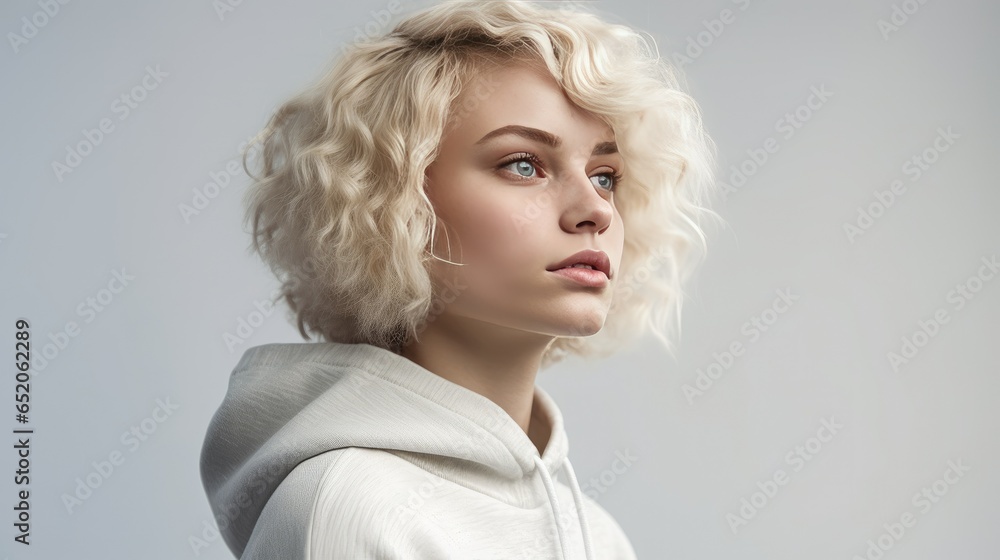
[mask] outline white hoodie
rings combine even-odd
[[[552,433],[541,456],[525,432],[501,407],[482,395],[450,381],[393,352],[369,344],[291,343],[248,348],[230,376],[228,391],[208,428],[201,454],[201,477],[220,531],[232,553],[244,560],[413,559],[417,560],[524,559],[634,560],[636,555],[624,531],[607,512],[581,491],[568,458],[568,443],[560,411],[546,392],[536,385],[531,420],[547,426]]]

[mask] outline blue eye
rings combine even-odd
[[[605,178],[605,181],[600,184],[595,183],[595,186],[602,189],[610,192],[614,192],[622,178],[622,175],[616,172],[608,172],[593,176],[592,179],[597,178]]]
[[[520,178],[528,179],[534,178],[540,167],[544,167],[540,159],[532,153],[519,153],[507,161],[500,164],[497,169],[506,169],[514,173]],[[599,179],[593,185],[599,189],[610,192],[614,192],[622,178],[622,175],[616,172],[605,172],[591,177],[591,179]],[[510,169],[512,165],[514,169]]]
[[[534,164],[526,160],[520,160],[511,163],[515,166],[515,171],[522,176],[529,177],[533,174],[534,168]]]
[[[611,174],[607,173],[594,176],[592,179],[602,179],[605,181],[601,182],[602,181],[595,182],[595,186],[602,188],[606,190],[610,190],[614,188],[614,179],[610,176]]]
[[[513,172],[520,177],[527,178],[532,178],[533,171],[537,171],[536,167],[541,167],[541,162],[534,154],[523,153],[517,154],[515,158],[501,164],[498,169],[504,169],[514,165]]]

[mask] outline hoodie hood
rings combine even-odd
[[[469,470],[499,483],[513,483],[529,477],[541,477],[562,551],[566,549],[560,509],[552,477],[564,468],[575,503],[587,558],[593,557],[589,531],[583,511],[583,497],[568,457],[568,442],[560,411],[549,395],[536,384],[531,419],[547,423],[551,435],[541,456],[522,428],[498,405],[484,396],[444,378],[391,351],[365,343],[270,343],[247,349],[230,376],[227,393],[208,426],[200,457],[201,478],[221,534],[233,553],[240,557],[267,501],[289,473],[302,461],[331,450],[356,447],[419,453],[433,461],[435,457],[468,461]],[[527,493],[535,486],[524,485]]]

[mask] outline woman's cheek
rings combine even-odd
[[[478,207],[478,211],[468,211],[466,225],[479,250],[478,254],[490,256],[494,261],[498,259],[506,261],[509,255],[515,255],[522,252],[530,237],[530,232],[516,223],[513,217],[516,212],[515,205],[504,201],[490,201]]]
[[[538,249],[538,242],[533,242],[529,231],[519,231],[514,228],[507,214],[510,208],[501,204],[495,204],[486,212],[468,212],[464,221],[467,233],[463,240],[467,239],[471,242],[465,244],[469,261],[475,263],[464,272],[468,273],[467,278],[477,286],[473,290],[488,299],[509,297],[511,292],[523,284],[522,278],[537,259],[534,255]]]

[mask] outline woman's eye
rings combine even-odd
[[[607,172],[609,173],[604,173],[593,176],[592,179],[599,179],[593,184],[598,188],[610,191],[614,191],[621,177],[616,172]]]
[[[535,166],[532,162],[527,159],[520,159],[509,163],[502,166],[502,169],[507,169],[520,176],[525,177],[532,177],[533,173],[536,171]]]
[[[519,179],[524,179],[539,178],[537,174],[542,171],[541,161],[535,156],[529,153],[521,154],[519,158],[500,164],[499,169],[505,170],[516,175]],[[591,177],[593,183],[596,188],[610,192],[614,192],[622,177],[617,172],[611,171],[612,172],[601,173]]]
[[[600,180],[595,182],[594,183],[596,187],[605,189],[609,190],[614,187],[614,182],[613,178],[610,173],[600,174],[591,178]]]

